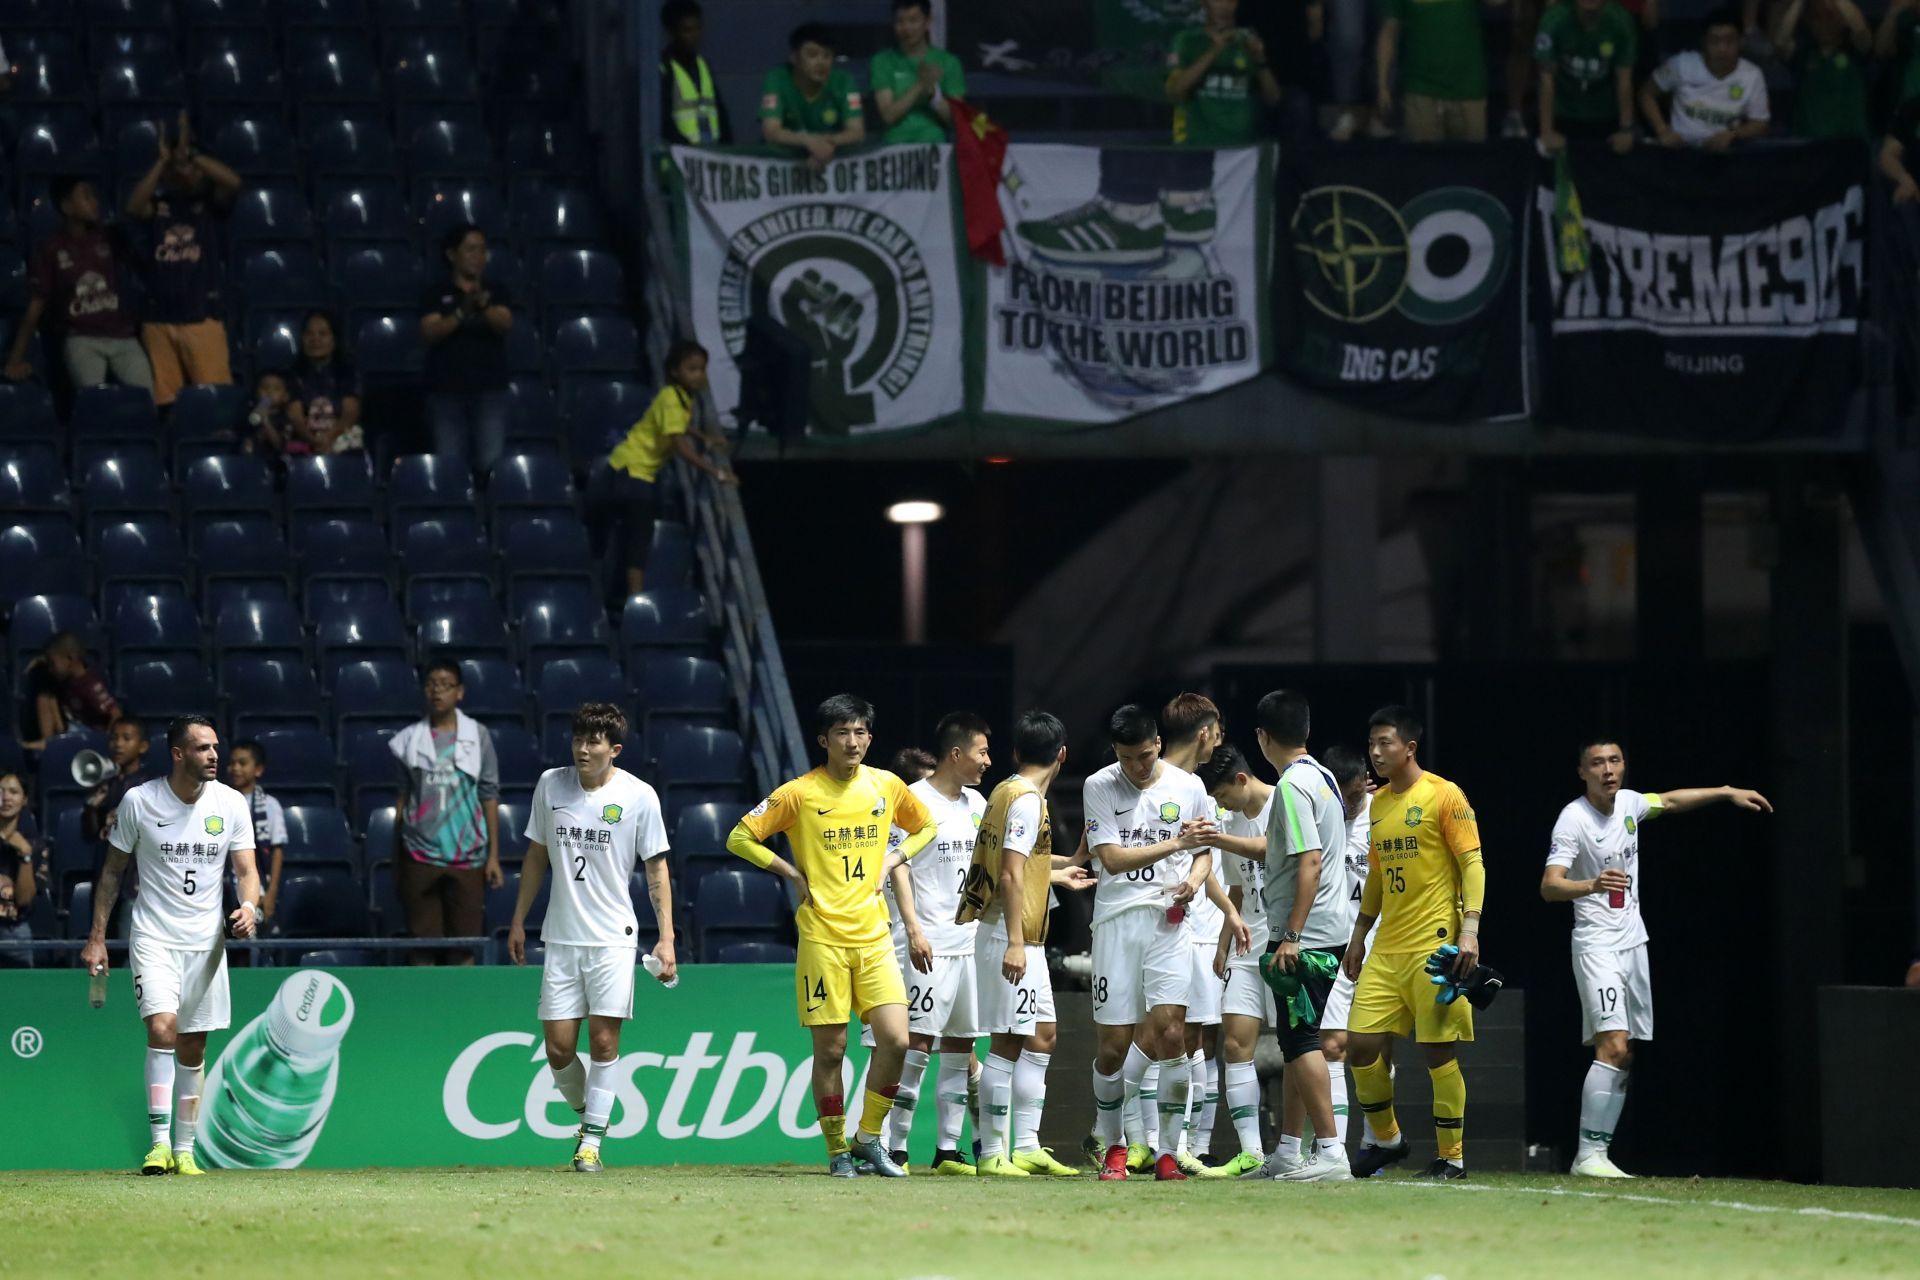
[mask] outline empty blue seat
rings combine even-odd
[[[646,580],[663,588],[680,588],[690,585],[693,557],[690,532],[684,524],[664,519],[656,522],[650,543],[646,569]]]
[[[717,660],[695,657],[648,658],[641,668],[637,682],[640,708],[649,716],[656,714],[707,715],[725,712],[730,699],[730,692],[724,668]]]
[[[64,471],[57,461],[47,456],[44,450],[31,450],[14,447],[0,447],[0,511],[12,515],[40,512],[66,512],[71,506],[71,494]]]
[[[119,129],[113,138],[113,158],[115,171],[122,176],[143,173],[150,167],[157,152],[159,123],[152,118],[133,122]]]
[[[297,362],[301,349],[300,338],[302,319],[298,313],[276,313],[255,311],[248,314],[246,348],[251,352],[254,368],[258,371],[277,370],[285,373]]]
[[[499,858],[505,868],[519,868],[524,861],[528,840],[525,834],[529,820],[530,804],[514,804],[503,800],[500,804],[498,814]]]
[[[88,529],[95,532],[108,520],[139,512],[171,513],[172,491],[164,470],[150,454],[139,452],[105,456],[88,467],[80,492],[88,517]]]
[[[468,599],[429,611],[417,620],[418,655],[421,662],[444,658],[454,660],[480,656],[496,656],[505,662],[513,652],[513,644],[499,610],[490,599]]]
[[[418,372],[423,362],[423,349],[418,316],[412,313],[394,313],[365,317],[357,326],[354,350],[362,373],[369,375],[411,375]]]
[[[151,657],[123,662],[115,677],[116,700],[145,721],[165,721],[181,715],[213,713],[217,701],[214,682],[204,663],[196,656],[180,654],[161,657]]]
[[[709,854],[725,854],[727,837],[740,818],[739,814],[715,803],[687,806],[677,816],[671,839],[671,846],[677,855]]]
[[[288,0],[284,7],[284,18],[289,28],[364,28],[368,21],[368,0]],[[301,37],[309,33],[301,31]]]
[[[716,946],[713,957],[714,962],[725,964],[768,964],[791,965],[796,957],[795,947],[786,944],[763,941],[739,941]]]
[[[527,273],[521,258],[505,240],[497,238],[489,246],[489,259],[482,278],[491,287],[504,287],[513,298],[524,298],[529,296]]]
[[[705,645],[709,624],[704,604],[697,593],[683,589],[662,589],[639,593],[629,598],[623,611],[621,629],[622,648],[630,657],[650,649],[681,649]]]
[[[68,902],[68,914],[64,928],[64,936],[69,940],[84,940],[90,935],[93,912],[92,882],[80,882],[73,886]]]
[[[350,453],[288,459],[286,482],[286,502],[290,524],[363,515],[375,510],[376,490],[370,459],[364,453]]]
[[[174,404],[171,421],[173,440],[172,464],[175,474],[184,473],[186,463],[198,457],[231,451],[235,446],[247,412],[246,390],[236,385],[193,385],[180,388]]]
[[[38,520],[28,516],[0,518],[0,564],[7,568],[0,576],[0,614],[4,614],[25,598],[86,589],[88,582],[88,561],[77,533],[64,520]]]
[[[219,663],[219,683],[232,708],[232,731],[236,739],[297,730],[313,733],[324,727],[326,719],[321,689],[304,659],[288,656],[283,648],[278,656],[247,652],[226,654]],[[278,768],[265,785],[277,794],[280,777]]]
[[[513,521],[507,532],[502,556],[509,606],[517,614],[538,594],[550,594],[543,585],[571,580],[582,584],[588,593],[597,593],[600,580],[597,560],[591,551],[587,528],[576,519],[527,518]]]
[[[510,380],[509,391],[513,399],[513,416],[508,435],[509,447],[522,446],[538,441],[544,446],[550,446],[561,438],[561,421],[558,403],[552,391],[538,378],[516,376]]]
[[[458,576],[442,576],[423,574],[407,580],[403,589],[403,608],[408,621],[416,624],[423,618],[451,607],[463,607],[473,603],[491,607],[496,601],[491,577],[477,572]]]
[[[346,769],[353,820],[369,829],[368,856],[371,861],[392,848],[391,831],[385,841],[374,841],[371,826],[381,809],[390,809],[398,803],[399,765],[391,750],[392,728],[376,725],[370,728],[348,731],[336,736]]]
[[[51,392],[44,386],[34,382],[11,383],[0,381],[0,432],[7,443],[24,438],[51,438],[58,432]]]
[[[398,168],[398,160],[389,131],[381,123],[349,117],[336,117],[316,121],[305,135],[309,167],[317,175],[338,174],[391,176]]]
[[[428,454],[411,454],[395,458],[388,477],[388,502],[394,526],[401,529],[410,520],[422,514],[472,514],[477,510],[473,474],[463,458]]]
[[[187,585],[189,566],[184,546],[171,520],[163,517],[122,520],[105,524],[97,532],[97,561],[100,571],[99,585],[103,597],[110,597],[112,586],[129,584],[170,584],[184,591]]]
[[[670,721],[658,726],[658,733],[651,735],[657,782],[668,788],[677,784],[718,785],[736,782],[741,777],[744,763],[744,747],[737,731],[722,727]]]
[[[312,249],[306,246],[286,245],[250,249],[238,255],[238,274],[243,296],[249,306],[262,309],[293,310],[328,305],[332,296],[321,262]]]
[[[388,666],[397,665],[410,672],[409,660],[412,648],[406,627],[398,611],[390,601],[356,610],[342,610],[316,620],[314,630],[315,657],[323,686],[337,691],[339,673],[345,665],[362,664],[376,660]],[[363,675],[361,681],[376,680],[375,675]]]
[[[365,47],[345,42],[311,45],[297,41],[290,53],[291,80],[296,98],[307,102],[378,102],[381,96],[381,87],[377,69]]]
[[[420,254],[404,244],[355,244],[334,253],[334,273],[345,294],[360,305],[388,308],[404,308],[417,305],[424,291],[425,271]]]
[[[17,100],[31,102],[74,102],[87,100],[89,93],[86,71],[81,61],[74,54],[45,51],[27,51],[12,67],[13,83],[11,91]]]
[[[619,315],[577,315],[559,320],[552,325],[549,339],[554,370],[563,376],[581,372],[631,373],[640,363],[638,330],[630,319]]]
[[[119,31],[152,28],[167,28],[173,25],[173,17],[167,0],[86,0],[86,15],[89,26]]]
[[[485,909],[485,927],[490,932],[503,931],[510,925],[517,902],[521,878],[520,872],[516,870],[507,873],[501,886],[487,889]],[[523,922],[529,930],[535,930],[543,923],[551,888],[551,876],[543,878],[537,895]]]
[[[542,187],[530,193],[520,214],[520,229],[524,238],[537,243],[602,241],[605,237],[605,225],[592,195],[583,189]]]
[[[333,743],[325,734],[311,728],[287,728],[263,731],[255,736],[265,757],[266,774],[262,784],[273,794],[287,788],[334,787],[336,771]]]
[[[526,693],[518,668],[509,658],[498,656],[468,656],[460,659],[464,690],[461,709],[477,719],[507,718],[516,723],[523,722],[527,706]],[[496,736],[495,748],[497,756],[501,745]]]
[[[182,589],[159,587],[122,597],[109,623],[117,661],[138,653],[185,653],[198,656],[204,646],[198,611]]]
[[[356,179],[351,185],[333,190],[327,198],[322,217],[323,230],[330,240],[347,241],[358,239],[388,241],[404,238],[411,233],[411,216],[397,185],[389,181]]]
[[[734,942],[777,942],[791,914],[785,895],[773,876],[743,871],[727,871],[706,875],[695,890],[694,915],[700,938],[699,950],[703,960],[716,961],[721,948]]]
[[[626,693],[624,675],[618,662],[608,655],[584,655],[555,658],[538,668],[536,699],[543,735],[550,744],[556,727],[567,729],[575,709],[583,702],[607,702],[619,706],[625,702]]]
[[[247,455],[224,455],[197,458],[187,465],[182,485],[188,520],[190,550],[198,548],[198,532],[215,519],[236,513],[273,513],[277,502],[271,469],[264,459]]]
[[[421,217],[428,245],[440,245],[451,228],[461,225],[476,225],[493,241],[504,240],[508,233],[509,222],[505,206],[498,192],[490,183],[437,179],[427,185],[428,189],[416,198],[415,206]]]
[[[476,518],[469,514],[447,512],[429,516],[413,515],[406,524],[395,523],[401,535],[400,566],[402,578],[410,582],[421,577],[476,580],[490,587],[492,580],[490,558]]]
[[[629,875],[629,894],[635,914],[637,927],[634,944],[643,951],[651,950],[659,941],[659,923],[647,885],[644,871],[636,870]],[[689,955],[680,957],[679,963],[685,963],[694,957]]]
[[[196,81],[202,100],[211,102],[277,104],[284,99],[285,87],[279,64],[270,58],[257,57],[240,48],[208,50],[202,57],[197,70]],[[225,141],[231,149],[223,153],[233,163],[245,163],[250,160],[283,161],[292,154],[291,150],[277,153],[258,146],[263,140],[257,132],[233,132],[230,124],[216,135],[216,142]]]
[[[332,806],[286,806],[285,811],[287,834],[286,861],[290,864],[338,863],[357,869],[361,864],[360,849],[344,813]]]
[[[296,527],[293,543],[303,580],[319,575],[353,578],[375,577],[385,580],[389,565],[390,553],[384,533],[369,517],[322,520]]]
[[[368,932],[369,916],[366,897],[352,869],[321,866],[284,875],[279,886],[274,917],[268,928],[271,938],[362,937]]]
[[[105,384],[76,388],[71,415],[71,425],[74,435],[106,440],[130,440],[150,442],[154,440],[159,428],[158,416],[151,393],[144,388],[117,384]]]
[[[182,19],[190,28],[254,27],[263,25],[269,20],[268,0],[177,0],[177,8]]]
[[[368,879],[369,901],[373,918],[373,928],[377,937],[392,937],[405,936],[408,932],[408,919],[395,887],[391,860],[371,862]]]
[[[199,602],[201,617],[218,619],[227,608],[264,602],[291,607],[292,600],[284,575],[253,577],[233,575],[205,579],[201,585]]]
[[[583,248],[554,250],[547,254],[542,265],[540,294],[543,307],[551,309],[623,308],[627,301],[625,275],[618,258],[603,250]]]
[[[24,174],[90,173],[99,166],[99,142],[84,109],[76,108],[72,114],[61,111],[36,111],[34,117],[23,122],[15,142],[14,159],[17,169]]]
[[[302,618],[287,599],[266,597],[237,602],[226,607],[215,617],[213,642],[216,658],[232,650],[245,650],[266,656],[287,657],[305,661],[306,643]]]
[[[578,128],[560,124],[515,122],[507,133],[505,158],[509,170],[516,173],[564,175],[584,174],[590,171],[591,159]]]
[[[465,14],[459,0],[384,0],[378,12],[378,20],[385,28],[460,27],[465,23]]]
[[[412,132],[407,141],[407,160],[410,171],[416,176],[439,175],[486,175],[492,172],[493,162],[490,146],[484,132],[451,120],[434,120],[421,125]]]
[[[515,102],[531,114],[540,106],[547,105],[563,108],[568,98],[571,82],[576,75],[564,47],[564,40],[549,39],[542,41],[532,41],[503,50],[502,63],[492,78],[490,88],[504,100]]]
[[[303,193],[296,187],[275,185],[248,186],[237,197],[228,221],[229,235],[235,242],[262,241],[303,244],[312,241],[314,231],[312,212]]]
[[[469,101],[475,97],[475,78],[471,64],[462,46],[410,55],[404,52],[388,64],[389,81],[395,97],[403,101],[430,102]]]
[[[336,672],[333,683],[333,707],[336,733],[343,736],[354,726],[387,725],[401,727],[419,718],[423,707],[421,687],[412,667],[395,657],[349,661]]]
[[[523,726],[494,724],[489,726],[492,733],[502,789],[532,789],[547,766],[539,741]],[[473,687],[470,677],[468,681],[469,697]]]
[[[609,629],[597,592],[587,590],[583,584],[562,582],[555,584],[542,583],[539,593],[530,593],[518,613],[523,660],[529,672],[540,671],[548,662],[563,658],[605,656],[609,650]]]
[[[115,57],[96,67],[96,80],[99,96],[102,102],[157,103],[178,103],[184,98],[184,81],[177,63],[170,54],[164,57],[135,55]]]
[[[370,948],[334,947],[299,952],[295,962],[301,968],[316,968],[326,970],[372,966],[378,964],[379,953]]]

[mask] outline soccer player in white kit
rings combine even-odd
[[[609,703],[584,703],[572,718],[572,766],[547,770],[536,785],[525,835],[529,841],[508,936],[509,956],[516,965],[525,963],[526,921],[550,862],[557,868],[541,934],[545,949],[538,1011],[555,1088],[582,1119],[572,1163],[575,1172],[600,1172],[600,1150],[612,1108],[622,1025],[632,1015],[639,925],[630,894],[632,868],[641,859],[659,932],[653,951],[662,984],[675,980],[676,966],[667,836],[658,796],[649,784],[615,766],[627,728],[626,714]],[[587,1019],[591,1063],[583,1069],[577,1053],[581,1018]]]
[[[1596,1052],[1583,1085],[1579,1141],[1571,1172],[1578,1176],[1630,1178],[1611,1161],[1608,1147],[1624,1105],[1632,1058],[1631,1041],[1651,1041],[1654,1032],[1646,929],[1641,916],[1638,842],[1641,823],[1726,800],[1742,809],[1772,813],[1772,805],[1756,791],[1726,786],[1645,794],[1625,789],[1626,764],[1622,747],[1613,739],[1599,738],[1581,745],[1578,769],[1585,793],[1563,809],[1555,825],[1540,892],[1546,901],[1574,903],[1572,959],[1583,1015],[1583,1041]]]
[[[1276,788],[1254,775],[1240,750],[1228,742],[1217,748],[1198,774],[1221,810],[1222,833],[1215,843],[1222,860],[1222,876],[1230,901],[1241,914],[1250,938],[1236,938],[1223,921],[1214,945],[1213,969],[1223,981],[1222,1016],[1223,1091],[1241,1151],[1218,1168],[1224,1176],[1237,1177],[1261,1168],[1266,1160],[1260,1125],[1260,1088],[1254,1058],[1261,1026],[1274,1024],[1277,1013],[1273,994],[1258,969],[1268,931],[1264,900],[1266,834]],[[1260,946],[1249,945],[1249,939],[1259,939]]]
[[[1347,838],[1342,860],[1349,887],[1345,908],[1348,931],[1359,913],[1368,866],[1371,832],[1369,800],[1373,783],[1360,752],[1336,744],[1323,753],[1321,760],[1340,788],[1346,823]],[[1321,1022],[1321,1043],[1328,1068],[1334,1106],[1335,1135],[1344,1149],[1348,1140],[1350,1108],[1349,1073],[1346,1064],[1347,1024],[1356,982],[1342,969],[1329,995]],[[1375,1145],[1368,1125],[1360,1125],[1363,1146]],[[1378,923],[1365,940],[1371,946]],[[1391,1041],[1382,1053],[1390,1057]]]
[[[1113,713],[1108,738],[1118,758],[1083,783],[1083,807],[1088,843],[1101,868],[1092,923],[1092,977],[1094,1014],[1099,1040],[1093,1071],[1097,1138],[1105,1149],[1101,1180],[1124,1180],[1128,1172],[1122,1109],[1129,1093],[1137,1095],[1148,1066],[1157,1061],[1161,1069],[1158,1103],[1161,1127],[1154,1163],[1156,1181],[1187,1180],[1173,1155],[1189,1087],[1183,1025],[1194,968],[1186,916],[1190,903],[1204,888],[1212,867],[1213,803],[1196,777],[1160,759],[1161,741],[1154,716],[1142,707],[1128,704]]]
[[[935,729],[934,773],[908,786],[932,815],[939,833],[917,858],[895,869],[888,882],[894,893],[894,944],[908,992],[909,1036],[898,1092],[889,1120],[888,1146],[898,1164],[905,1166],[909,1135],[934,1041],[939,1040],[940,1064],[936,1081],[936,1147],[932,1168],[936,1174],[972,1176],[976,1169],[957,1150],[976,1068],[972,1047],[979,1034],[973,955],[976,925],[955,923],[961,893],[973,856],[975,836],[988,804],[977,788],[991,762],[988,723],[976,715],[956,712],[943,718]]]
[[[131,913],[129,959],[139,1011],[148,1028],[145,1087],[152,1146],[140,1166],[143,1175],[200,1174],[192,1150],[201,1096],[207,1033],[230,1025],[230,998],[222,917],[222,888],[230,860],[239,881],[240,904],[224,922],[235,937],[251,937],[259,920],[259,887],[250,804],[240,793],[218,781],[218,735],[208,718],[191,714],[172,721],[166,734],[172,762],[169,776],[136,786],[124,796],[109,834],[109,849],[94,896],[92,929],[80,958],[91,973],[105,973],[108,963],[105,935],[128,860],[135,859],[139,888]]]

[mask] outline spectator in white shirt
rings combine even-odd
[[[1724,150],[1737,141],[1764,136],[1770,125],[1769,101],[1764,78],[1758,67],[1740,56],[1741,26],[1738,16],[1728,8],[1707,15],[1700,51],[1685,51],[1667,60],[1640,91],[1640,109],[1662,145]],[[1670,95],[1670,118],[1661,109],[1660,96]]]

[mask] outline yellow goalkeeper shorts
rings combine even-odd
[[[1409,1035],[1422,1044],[1474,1040],[1471,1004],[1462,998],[1449,1005],[1439,1005],[1434,999],[1437,989],[1424,969],[1431,952],[1407,953],[1372,953],[1367,954],[1355,988],[1348,1024],[1349,1033]]]
[[[796,961],[797,1008],[802,1026],[845,1025],[854,1014],[863,1018],[870,1009],[887,1004],[906,1004],[907,995],[898,960],[890,938],[855,946],[835,945],[802,938],[798,941]]]

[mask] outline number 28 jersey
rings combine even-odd
[[[136,859],[140,889],[132,907],[131,930],[139,937],[178,949],[201,949],[217,944],[223,933],[222,887],[232,852],[255,847],[251,806],[245,795],[219,781],[206,781],[198,798],[190,804],[179,799],[164,776],[128,790],[115,814],[111,845]]]
[[[1143,848],[1175,838],[1186,820],[1212,817],[1216,806],[1196,776],[1161,760],[1158,775],[1145,789],[1134,786],[1117,761],[1087,778],[1083,786],[1083,804],[1089,849],[1111,844],[1123,848]],[[1191,871],[1194,851],[1179,851],[1151,865],[1118,875],[1100,871],[1092,922],[1095,927],[1127,910],[1144,907],[1166,910],[1173,890]]]
[[[552,882],[549,906],[540,932],[546,942],[577,946],[638,947],[637,922],[631,895],[631,875],[637,863],[665,854],[669,846],[657,793],[648,783],[616,767],[600,787],[590,792],[581,787],[577,768],[566,766],[547,770],[536,785],[525,837],[547,848]]]
[[[889,939],[889,916],[880,891],[891,826],[916,833],[933,821],[925,806],[896,774],[861,764],[851,779],[841,783],[822,767],[782,785],[741,820],[755,841],[765,844],[773,835],[787,832],[795,865],[808,880],[810,901],[795,914],[800,938],[832,946],[861,946]]]

